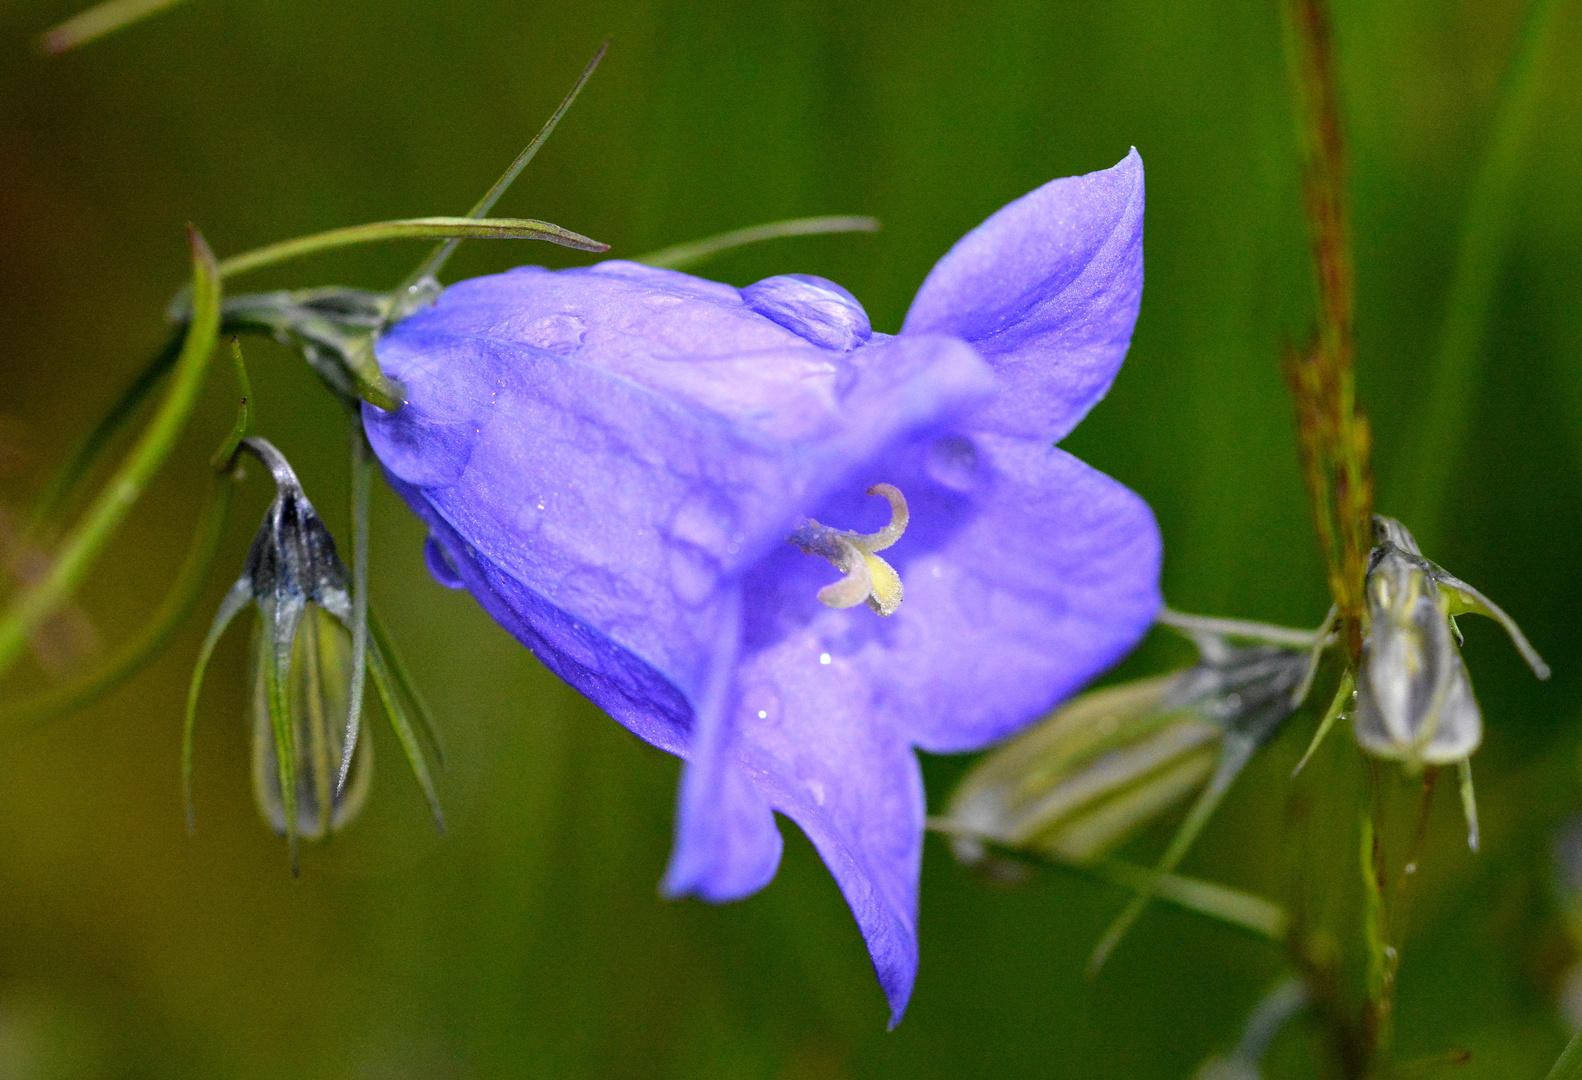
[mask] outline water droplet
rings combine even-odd
[[[768,711],[764,709],[760,709],[757,713],[758,719],[768,719]]]
[[[424,550],[425,562],[431,574],[439,584],[452,589],[464,588],[465,584],[459,572],[455,567],[448,554],[431,534],[425,541]]]
[[[821,665],[827,665],[831,664],[832,660],[831,654],[826,652],[820,654],[819,661]]]
[[[538,320],[525,329],[524,336],[528,343],[560,355],[566,355],[576,351],[582,344],[585,333],[585,322],[578,316],[565,313],[559,313]]]
[[[814,344],[826,348],[850,352],[871,338],[872,331],[868,317],[861,305],[847,290],[835,283],[815,276],[798,274],[770,277],[741,290],[741,296],[747,307]]]

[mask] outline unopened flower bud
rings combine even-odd
[[[283,455],[265,439],[247,438],[241,444],[269,468],[278,491],[251,546],[243,573],[221,605],[200,659],[200,673],[214,642],[232,618],[251,602],[259,613],[253,636],[251,705],[254,789],[261,815],[275,830],[291,838],[323,839],[351,820],[361,808],[369,785],[371,761],[367,740],[360,740],[346,784],[337,783],[354,677],[350,630],[352,611],[348,573],[328,532]]]
[[[1375,756],[1401,760],[1412,770],[1466,760],[1481,744],[1483,721],[1460,652],[1454,617],[1466,613],[1484,614],[1500,622],[1541,679],[1550,672],[1512,620],[1482,594],[1422,556],[1411,534],[1397,520],[1376,516],[1374,522],[1376,546],[1371,554],[1366,581],[1363,654],[1358,669],[1353,728],[1358,744]]]
[[[1215,771],[1227,736],[1260,744],[1300,704],[1314,659],[1313,647],[1233,646],[1220,633],[1192,631],[1202,654],[1196,666],[1170,674],[1085,693],[976,764],[952,796],[946,820],[957,856],[967,862],[983,858],[985,840],[1071,862],[1087,862],[1106,855],[1141,827],[1202,786]]]

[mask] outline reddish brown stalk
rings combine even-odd
[[[1296,408],[1302,464],[1332,593],[1338,607],[1348,649],[1354,663],[1360,655],[1364,573],[1371,544],[1372,480],[1369,464],[1372,435],[1355,396],[1353,316],[1354,284],[1346,193],[1346,169],[1330,23],[1325,0],[1290,0],[1288,7],[1288,46],[1304,163],[1304,196],[1311,234],[1319,307],[1318,330],[1305,349],[1287,349],[1284,367]]]

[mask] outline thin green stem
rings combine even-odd
[[[1257,748],[1257,741],[1233,731],[1225,735],[1214,773],[1190,809],[1156,868],[1152,872],[1156,883],[1174,871],[1214,813],[1229,788]],[[1139,891],[1112,923],[1091,955],[1087,969],[1090,977],[1096,976],[1115,949],[1157,893],[1157,889],[1144,889]]]
[[[79,523],[62,542],[59,553],[46,575],[16,599],[0,618],[0,676],[16,662],[37,626],[74,592],[138,497],[169,456],[195,405],[218,332],[221,292],[217,265],[199,233],[188,230],[194,265],[194,316],[176,364],[172,385],[151,423]]]
[[[44,53],[57,55],[97,39],[174,5],[182,0],[106,0],[55,26],[39,37],[38,46]]]
[[[438,764],[443,767],[446,760],[445,748],[433,721],[433,716],[390,632],[371,605],[367,613],[372,645],[378,648],[382,663],[391,680],[392,687],[411,707],[418,725],[434,753]]]
[[[445,828],[443,815],[431,775],[402,699],[400,688],[386,663],[386,658],[380,646],[380,636],[376,634],[368,655],[370,671],[393,732],[430,808],[438,829],[443,832]]]
[[[180,354],[185,336],[184,330],[173,335],[121,395],[108,412],[82,440],[75,445],[38,500],[31,516],[30,527],[36,530],[49,526],[65,516],[77,490],[115,440],[135,418],[144,402],[151,396],[161,380],[174,366]]]
[[[1342,676],[1337,690],[1308,747],[1291,773],[1293,778],[1301,772],[1318,748],[1333,726],[1344,713],[1355,691],[1355,675],[1348,669]]]
[[[1425,551],[1436,548],[1465,432],[1471,421],[1474,392],[1486,360],[1486,342],[1496,286],[1507,259],[1518,189],[1536,120],[1546,66],[1557,31],[1559,0],[1532,0],[1508,68],[1488,150],[1473,183],[1463,223],[1441,331],[1425,386],[1427,400],[1408,413],[1413,423],[1387,492],[1401,519],[1408,522]]]
[[[192,789],[195,732],[198,704],[208,664],[215,648],[232,621],[253,599],[250,579],[245,575],[228,590],[200,647],[189,684],[183,729],[181,767],[183,798],[189,835],[195,831],[195,807]]]
[[[351,504],[353,535],[352,658],[348,710],[335,789],[338,796],[344,788],[351,771],[360,728],[366,678],[368,634],[368,549],[369,507],[373,469],[370,450],[359,417],[353,415],[350,426],[351,458]]]
[[[1547,1076],[1547,1080],[1582,1080],[1582,1030],[1573,1036]]]
[[[1165,607],[1155,616],[1158,623],[1187,633],[1198,631],[1248,639],[1264,644],[1310,647],[1323,645],[1332,638],[1328,620],[1316,631],[1301,630],[1253,621],[1185,614]]]
[[[600,252],[608,250],[607,245],[550,223],[531,219],[507,218],[503,219],[440,217],[427,217],[374,223],[345,227],[284,241],[228,258],[218,264],[220,278],[226,278],[306,256],[343,247],[390,240],[468,237],[496,239],[538,239],[583,251]]]
[[[676,245],[635,257],[634,261],[659,268],[678,269],[694,267],[719,254],[740,247],[786,237],[862,232],[871,233],[879,231],[880,223],[876,218],[863,216],[825,216],[787,220],[730,231],[695,241]]]
[[[1389,943],[1389,915],[1385,900],[1386,885],[1382,851],[1377,822],[1380,781],[1375,767],[1369,786],[1370,796],[1361,807],[1359,835],[1359,864],[1364,890],[1363,935],[1367,958],[1366,988],[1371,1030],[1370,1058],[1374,1061],[1384,1060],[1390,1040],[1393,1009],[1393,989],[1396,955]]]
[[[242,440],[249,434],[251,415],[251,386],[239,340],[234,337],[231,341],[232,355],[240,390],[240,398],[237,418],[231,431],[211,459],[211,464],[217,472],[229,472]]]
[[[155,657],[195,609],[216,562],[234,486],[231,475],[217,476],[207,504],[199,520],[188,557],[167,595],[142,631],[94,674],[73,685],[0,707],[0,729],[14,732],[89,706],[144,668]]]
[[[969,837],[1008,860],[1060,870],[1139,893],[1147,893],[1186,910],[1218,920],[1280,944],[1287,940],[1290,918],[1284,907],[1270,900],[1231,887],[1172,873],[1159,876],[1155,870],[1112,857],[1090,862],[1072,862],[1037,851],[1016,847],[961,826],[950,818],[929,817],[925,827],[941,835]]]

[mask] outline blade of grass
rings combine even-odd
[[[369,607],[369,625],[372,636],[382,654],[384,664],[396,687],[411,707],[422,733],[435,753],[437,763],[444,768],[446,757],[444,745],[433,722],[432,713],[414,680],[387,627],[375,610]]]
[[[435,819],[436,825],[442,833],[445,829],[444,818],[428,767],[393,678],[387,666],[376,634],[369,652],[370,670],[390,724]]]
[[[98,557],[122,520],[171,452],[194,407],[217,335],[221,294],[218,271],[208,247],[194,228],[188,231],[194,266],[194,315],[177,361],[173,383],[153,420],[75,528],[66,536],[49,571],[29,589],[20,594],[0,619],[0,676],[11,668],[40,622],[71,595]]]
[[[484,196],[471,209],[465,217],[477,220],[487,214],[530,162],[567,113],[607,52],[610,43],[607,38],[599,47],[572,88],[551,117]],[[445,240],[434,249],[426,259],[413,270],[397,289],[397,296],[406,294],[414,285],[428,277],[436,277],[460,242],[460,237]]]
[[[607,245],[550,223],[531,219],[507,218],[502,219],[441,217],[429,217],[381,222],[338,228],[273,244],[222,260],[218,266],[220,278],[226,278],[306,256],[344,247],[393,240],[467,237],[493,239],[537,239],[584,251],[601,252],[608,250]]]
[[[681,269],[694,267],[721,253],[744,246],[787,237],[858,232],[872,233],[879,231],[880,223],[876,218],[863,216],[822,216],[787,220],[730,231],[696,241],[676,245],[635,257],[633,261],[660,268]]]
[[[162,603],[141,632],[93,674],[72,685],[41,694],[27,700],[0,707],[0,729],[11,731],[26,729],[83,708],[99,700],[147,666],[191,614],[201,597],[217,558],[235,482],[228,476],[216,478],[207,504],[199,520],[188,556]]]
[[[195,830],[195,811],[192,791],[193,753],[197,707],[207,667],[214,649],[233,619],[253,598],[250,580],[244,577],[233,585],[219,607],[199,651],[189,686],[183,731],[181,766],[183,797],[189,834]]]

